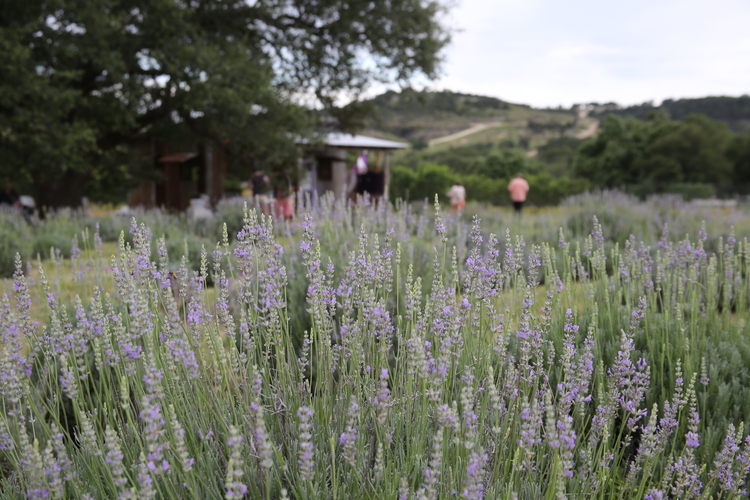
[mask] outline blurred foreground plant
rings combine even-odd
[[[172,270],[165,239],[158,239],[154,256],[150,229],[133,221],[128,244],[122,234],[118,254],[85,272],[111,275],[115,288],[110,294],[98,287],[69,314],[40,268],[36,284],[46,297],[49,321],[41,327],[30,317],[31,293],[21,260],[17,258],[13,298],[4,297],[0,313],[3,346],[0,360],[2,495],[11,498],[427,498],[733,498],[744,495],[750,463],[750,443],[742,425],[750,416],[750,342],[747,335],[750,243],[731,234],[709,253],[706,232],[674,241],[666,230],[654,250],[634,237],[606,249],[603,225],[594,217],[591,233],[571,244],[562,230],[553,243],[527,245],[520,235],[484,236],[477,216],[467,232],[435,204],[434,225],[423,215],[382,204],[345,207],[326,200],[297,227],[274,228],[271,221],[248,211],[233,245],[227,234],[214,248],[202,250],[196,273],[186,264]],[[289,280],[306,284],[304,296],[289,295]],[[305,331],[294,330],[300,316],[307,318]]]

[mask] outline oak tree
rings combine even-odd
[[[442,50],[450,36],[441,21],[445,6],[438,0],[0,0],[0,170],[31,190],[41,204],[55,206],[74,203],[84,194],[103,196],[118,192],[149,175],[149,169],[133,154],[130,143],[142,133],[165,137],[185,133],[229,144],[235,163],[260,158],[282,158],[291,154],[293,138],[310,132],[320,116],[334,117],[345,127],[356,111],[357,97],[374,81],[409,83],[415,76],[436,77]],[[355,104],[340,108],[342,102],[352,100]]]

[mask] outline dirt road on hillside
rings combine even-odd
[[[484,123],[476,124],[468,128],[453,134],[433,139],[429,141],[429,146],[434,146],[446,142],[450,142],[481,131],[490,128],[502,125],[502,122],[490,122],[488,123]]]
[[[489,122],[472,125],[468,128],[452,134],[432,139],[428,143],[430,147],[440,144],[455,141],[462,138],[490,128],[503,125],[503,122]],[[585,139],[594,136],[598,129],[599,123],[596,119],[585,128],[575,133],[575,137],[579,139]],[[582,118],[586,118],[585,114]]]
[[[579,139],[586,139],[595,135],[599,125],[599,121],[593,121],[584,129],[575,134],[575,137]]]

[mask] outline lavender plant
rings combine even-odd
[[[547,241],[502,231],[441,213],[369,202],[351,207],[326,198],[297,224],[274,227],[273,221],[245,209],[241,230],[174,267],[167,238],[155,242],[152,230],[134,220],[109,263],[96,242],[91,252],[75,251],[70,277],[91,293],[69,303],[46,277],[50,261],[39,263],[33,284],[20,257],[16,259],[12,292],[0,303],[0,405],[0,481],[3,498],[404,498],[746,498],[750,442],[743,425],[750,417],[748,309],[750,241],[731,231],[707,249],[708,234],[702,228],[689,237],[662,229],[659,241],[608,240],[606,223],[592,216],[586,237],[555,229]],[[47,311],[34,316],[36,298]]]

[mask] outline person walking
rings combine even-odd
[[[291,222],[294,217],[295,190],[291,181],[287,176],[285,183],[277,186],[276,193],[276,217],[283,220]]]
[[[0,193],[0,205],[6,205],[15,208],[21,207],[20,198],[18,194],[13,187],[10,177],[5,177],[5,188]]]
[[[529,190],[529,184],[523,177],[521,173],[517,173],[515,178],[509,183],[508,188],[516,215],[520,215]]]
[[[454,182],[453,186],[450,189],[446,194],[451,200],[451,209],[453,214],[457,213],[460,215],[462,214],[465,208],[465,201],[466,193],[465,189],[460,182]]]
[[[256,202],[256,206],[260,207],[263,214],[269,217],[271,213],[270,208],[270,200],[268,194],[270,183],[269,177],[261,170],[256,170],[252,175],[250,181],[252,186],[253,194]]]

